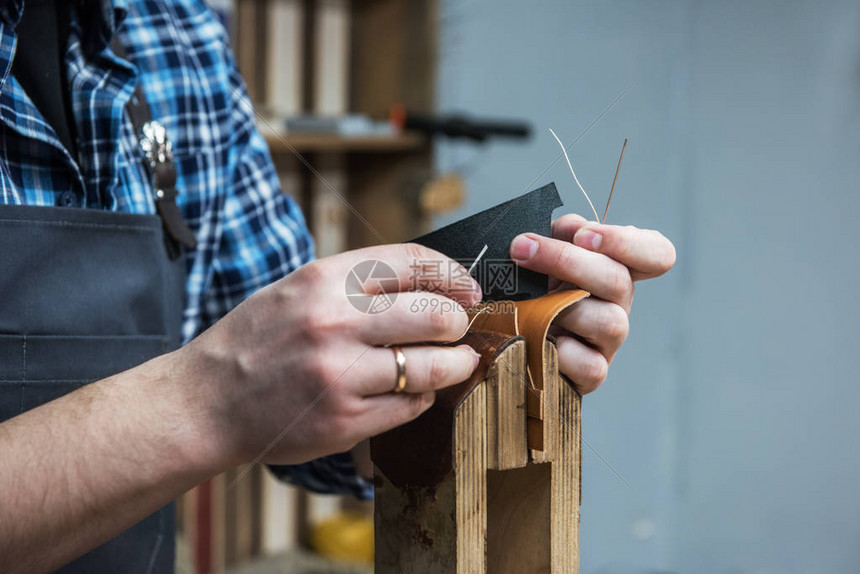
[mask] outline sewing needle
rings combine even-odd
[[[479,261],[488,249],[488,245],[486,243],[476,258],[473,262],[468,270],[468,274],[471,275],[474,269]]]
[[[609,197],[606,206],[603,218],[601,223],[605,223],[609,208],[612,198],[616,184],[627,143],[627,138],[625,138],[617,167],[613,181]]]

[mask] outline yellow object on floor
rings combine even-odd
[[[372,564],[374,556],[373,531],[373,523],[371,517],[359,514],[340,514],[317,524],[312,527],[310,543],[313,550],[321,555],[334,560],[356,563]]]

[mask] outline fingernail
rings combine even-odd
[[[602,235],[591,230],[590,229],[582,228],[574,235],[574,244],[580,247],[594,251],[598,250],[602,242]]]
[[[477,366],[480,359],[480,355],[470,346],[465,344],[461,344],[463,345],[458,345],[458,349],[459,348],[466,350],[472,355],[473,359],[473,368]]]
[[[516,261],[526,261],[535,255],[538,249],[538,243],[527,235],[519,235],[512,240],[510,251],[511,258]]]

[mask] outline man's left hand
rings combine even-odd
[[[583,394],[593,391],[606,379],[609,365],[627,336],[629,329],[628,319],[634,294],[634,282],[662,275],[674,265],[676,257],[674,245],[659,232],[627,226],[604,225],[589,221],[575,214],[568,214],[553,222],[551,239],[529,232],[513,239],[510,249],[511,258],[523,267],[549,275],[551,290],[573,286],[589,291],[592,296],[565,310],[555,321],[560,370],[573,381],[578,391]]]

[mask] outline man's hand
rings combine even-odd
[[[252,461],[263,454],[263,462],[295,463],[348,449],[360,440],[410,420],[430,406],[436,389],[465,380],[477,365],[478,355],[467,346],[452,348],[409,343],[458,340],[467,327],[467,315],[453,300],[453,286],[463,290],[457,300],[468,306],[480,300],[480,289],[470,285],[468,274],[439,253],[414,245],[392,245],[351,252],[313,262],[253,295],[187,346],[82,388],[0,424],[0,569],[4,572],[45,572],[54,570],[130,527],[190,488],[236,464]],[[386,262],[396,272],[395,291],[414,287],[439,293],[398,293],[392,307],[378,314],[364,314],[348,302],[344,282],[353,265],[372,258]],[[408,374],[405,393],[392,394],[397,372],[394,353],[385,344],[404,345]],[[437,262],[445,273],[409,268],[415,260]],[[449,270],[460,279],[454,285]]]
[[[629,328],[628,320],[634,293],[634,282],[662,275],[674,265],[676,255],[674,245],[657,231],[639,229],[629,226],[601,225],[570,213],[553,222],[552,239],[529,233],[515,237],[509,251],[513,260],[524,267],[551,276],[551,289],[574,285],[590,292],[592,296],[578,303],[560,315],[555,321],[560,370],[572,380],[582,394],[595,390],[606,378],[609,365],[628,334]]]
[[[432,405],[435,390],[466,380],[477,364],[479,355],[466,345],[452,348],[417,343],[455,341],[464,334],[469,320],[460,303],[470,307],[481,299],[480,289],[460,265],[437,252],[417,245],[405,244],[362,249],[315,261],[255,294],[178,353],[191,372],[196,387],[187,389],[187,401],[197,413],[210,450],[225,454],[232,463],[247,462],[265,453],[264,462],[280,464],[299,463],[327,454],[348,450],[361,440],[410,421]],[[357,310],[346,297],[345,282],[353,266],[368,260],[379,260],[390,266],[397,278],[393,282],[397,293],[392,307],[374,315]],[[392,394],[397,377],[395,354],[384,345],[403,345],[407,366],[407,386],[404,393]],[[415,263],[440,263],[416,270]],[[368,299],[375,294],[371,285],[367,292]]]

